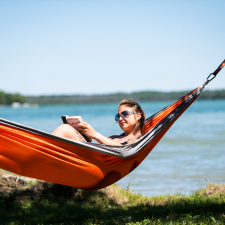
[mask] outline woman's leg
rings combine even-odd
[[[62,124],[53,131],[52,134],[63,137],[79,141],[84,141],[86,142],[85,138],[75,129],[69,125],[67,124]]]

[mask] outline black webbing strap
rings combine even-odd
[[[219,72],[225,65],[225,59],[220,65],[214,72],[214,73],[212,74],[216,76]]]

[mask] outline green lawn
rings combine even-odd
[[[24,181],[15,177],[6,177],[0,176],[0,224],[81,224],[225,224],[225,185],[209,185],[207,189],[198,191],[190,196],[177,195],[173,196],[158,196],[149,198],[135,194],[130,191],[122,189],[115,185],[109,187],[98,191],[85,191],[78,189],[50,183],[38,181]]]

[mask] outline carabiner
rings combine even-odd
[[[212,81],[216,76],[215,74],[211,73],[207,78],[208,81]],[[213,77],[210,79],[209,79],[212,75]]]

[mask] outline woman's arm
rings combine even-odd
[[[94,139],[99,143],[101,144],[112,145],[117,145],[122,146],[121,144],[107,137],[106,137],[94,130],[92,126],[85,122],[82,124],[77,124],[77,129],[82,133],[89,137],[89,138]]]

